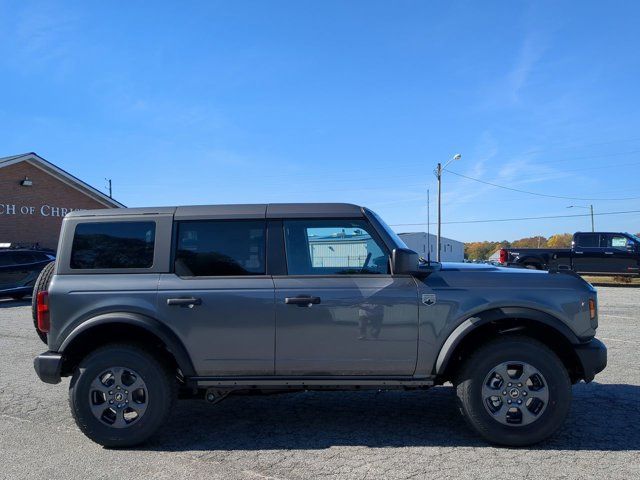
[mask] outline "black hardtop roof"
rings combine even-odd
[[[363,216],[363,210],[361,206],[345,203],[274,203],[270,204],[241,204],[203,205],[168,207],[154,207],[132,208],[88,210],[80,210],[72,212],[66,215],[73,218],[86,217],[102,217],[156,215],[174,215],[175,218],[184,220],[204,218],[233,219],[286,218],[311,218],[316,217],[323,218],[351,218]]]

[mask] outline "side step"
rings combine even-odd
[[[361,387],[385,388],[412,387],[426,387],[434,385],[434,379],[430,377],[397,376],[393,377],[367,376],[306,376],[302,377],[290,376],[262,376],[258,377],[246,376],[231,377],[226,376],[222,377],[191,377],[186,379],[201,388],[218,387],[250,388],[271,387],[350,387],[356,388]]]

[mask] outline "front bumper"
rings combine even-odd
[[[607,347],[599,340],[595,338],[586,343],[574,346],[575,351],[581,363],[583,376],[584,381],[588,383],[592,381],[597,373],[601,372],[607,366]]]
[[[34,360],[34,367],[37,374],[41,381],[52,384],[56,384],[61,381],[62,359],[62,355],[55,352],[44,352],[36,357]]]

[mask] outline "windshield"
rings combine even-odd
[[[400,237],[374,212],[368,209],[366,210],[377,220],[380,225],[391,238],[396,245],[401,248],[408,248],[404,241]]]
[[[626,234],[633,239],[636,243],[640,244],[640,237],[637,236],[629,233]]]

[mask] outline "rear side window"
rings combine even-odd
[[[70,265],[72,269],[106,269],[129,268],[151,268],[153,264],[156,222],[105,222],[103,223],[81,223],[76,226],[72,248]]]
[[[261,275],[265,274],[265,221],[237,221],[204,220],[178,222],[178,233],[175,263],[175,272],[180,276],[218,276]]]
[[[576,236],[576,246],[584,248],[598,248],[600,245],[600,234],[593,233],[595,234],[581,234]]]

